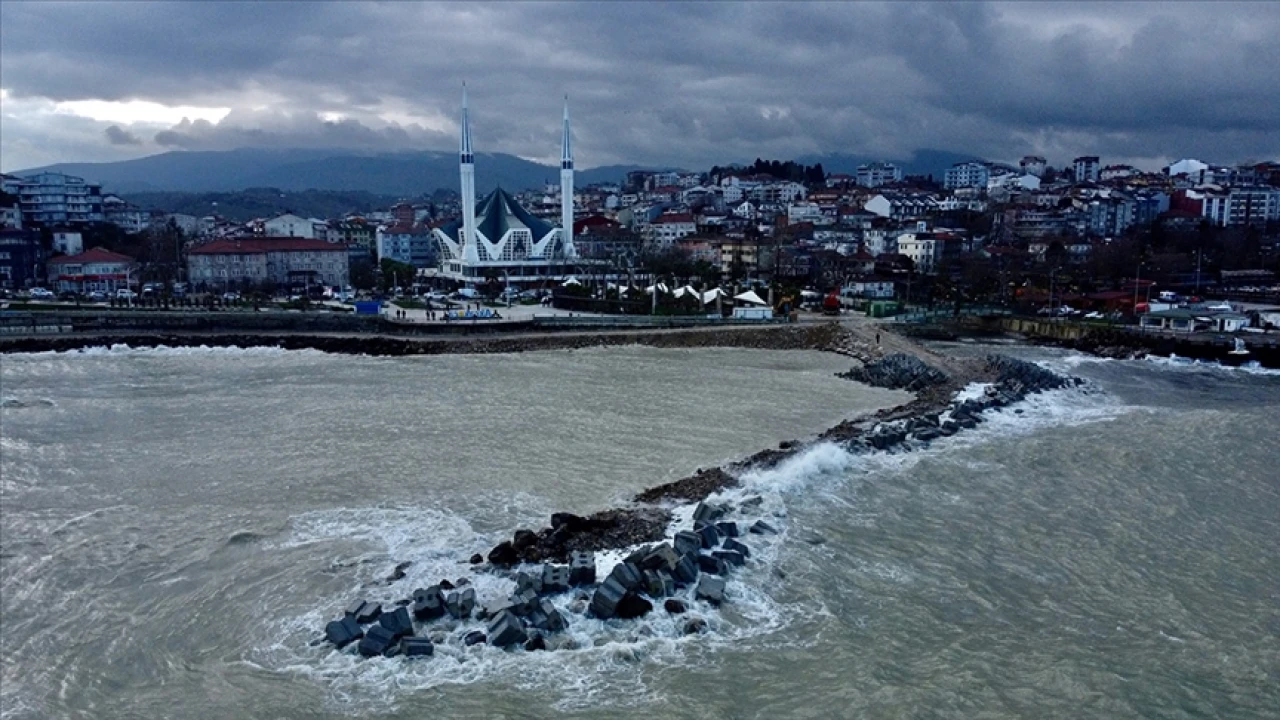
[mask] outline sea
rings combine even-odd
[[[461,645],[461,635],[484,624],[449,620],[423,630],[438,640],[433,658],[362,658],[321,641],[324,625],[358,597],[390,603],[440,579],[468,579],[483,599],[506,597],[514,582],[466,562],[518,528],[542,528],[553,511],[585,513],[616,506],[639,490],[824,430],[842,419],[903,402],[910,396],[835,378],[850,361],[818,352],[622,347],[500,355],[377,358],[272,349],[100,349],[0,356],[0,718],[24,718],[1280,718],[1280,372],[1161,359],[1110,361],[1052,349],[945,342],[936,348],[959,354],[1008,353],[1084,379],[1077,387],[1035,395],[971,430],[915,450],[856,454],[823,442],[717,496],[743,524],[763,518],[778,534],[745,536],[752,556],[729,580],[723,607],[696,602],[684,616],[658,609],[641,620],[594,620],[572,611],[572,593],[554,600],[570,619],[561,649],[549,653]],[[687,526],[693,508],[681,506],[670,531]],[[597,565],[605,573],[622,553],[601,553]],[[407,577],[388,585],[384,578],[405,561]],[[685,634],[690,617],[706,621],[705,632]]]

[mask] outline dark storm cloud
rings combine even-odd
[[[175,127],[118,128],[150,139],[145,150],[253,145],[454,148],[459,86],[468,81],[477,148],[545,159],[557,157],[560,97],[570,92],[580,166],[635,161],[699,167],[713,163],[831,151],[904,159],[918,148],[943,149],[1008,160],[1036,151],[1060,163],[1081,152],[1132,160],[1194,155],[1222,162],[1280,155],[1280,4],[923,3],[626,3],[586,4],[200,3],[5,3],[0,6],[4,87],[13,101],[98,99],[233,108],[221,122],[187,121]]]
[[[110,144],[120,146],[137,145],[141,145],[143,141],[137,136],[121,128],[117,125],[111,125],[105,128],[104,132]]]

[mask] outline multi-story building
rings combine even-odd
[[[0,229],[21,230],[23,227],[22,215],[17,196],[6,194],[0,197]]]
[[[1268,221],[1280,220],[1280,188],[1261,186],[1231,187],[1228,196],[1228,205],[1225,224],[1233,226],[1265,226]]]
[[[151,216],[149,212],[144,211],[115,195],[105,195],[102,200],[104,220],[115,225],[127,233],[140,233],[146,230],[151,225]]]
[[[63,228],[52,231],[52,247],[54,253],[69,255],[77,255],[83,252],[83,239],[81,233]]]
[[[6,178],[4,185],[5,191],[17,195],[24,220],[39,223],[80,223],[96,222],[104,220],[101,185],[86,182],[83,178],[52,172],[47,172],[24,178]]]
[[[363,218],[350,218],[350,219],[328,223],[325,238],[328,242],[346,245],[354,256],[371,257],[377,252],[377,227]],[[413,215],[412,206],[402,205],[393,209],[393,216],[399,218]],[[407,222],[396,220],[395,225],[401,227],[414,225],[412,219]],[[408,208],[408,213],[404,212],[402,208]]]
[[[662,247],[669,247],[682,238],[695,234],[697,230],[695,219],[692,214],[684,213],[663,214],[652,221],[649,226],[649,236],[652,243]]]
[[[1087,215],[1087,228],[1092,234],[1100,236],[1118,236],[1122,234],[1133,224],[1134,218],[1135,203],[1127,197],[1112,196],[1107,198],[1098,198],[1090,201],[1086,207]]]
[[[42,271],[44,256],[38,231],[15,228],[0,229],[0,287],[13,289],[31,286],[42,281],[43,277]]]
[[[389,227],[379,227],[376,233],[377,256],[379,260],[387,258],[422,269],[435,266],[437,261],[436,252],[436,241],[429,228],[409,225],[394,225]]]
[[[1099,180],[1100,174],[1100,161],[1098,156],[1082,156],[1074,159],[1073,163],[1074,173],[1074,178],[1076,182],[1095,182]]]
[[[187,253],[188,277],[197,287],[216,288],[240,288],[271,283],[277,286],[309,286],[314,285],[347,286],[349,273],[348,252],[344,245],[308,238],[270,237],[237,237],[220,239],[192,249]]]
[[[57,257],[48,262],[48,277],[50,288],[56,292],[70,291],[80,293],[96,291],[112,293],[117,290],[131,287],[138,268],[137,262],[131,257],[96,247],[82,253]]]
[[[316,221],[311,219],[301,217],[291,213],[285,213],[266,222],[263,227],[264,235],[268,237],[294,237],[316,239]]]
[[[1047,167],[1047,163],[1045,158],[1038,156],[1029,156],[1022,157],[1019,165],[1023,173],[1038,177],[1042,177]]]
[[[902,169],[892,163],[882,162],[863,164],[857,168],[856,183],[861,186],[871,188],[902,181],[903,176]]]
[[[990,169],[987,164],[979,162],[967,162],[954,165],[945,172],[944,185],[947,189],[953,189],[969,187],[980,188],[986,188],[990,177]]]

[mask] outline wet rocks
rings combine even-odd
[[[683,631],[685,635],[699,634],[707,631],[708,627],[707,622],[701,618],[691,618],[683,625]]]
[[[670,510],[656,507],[639,507],[606,510],[584,518],[557,514],[557,526],[534,533],[521,530],[520,537],[500,543],[491,550],[488,556],[489,562],[496,567],[510,567],[522,561],[533,562],[544,560],[566,563],[574,551],[590,551],[640,545],[661,540],[670,521]]]
[[[550,601],[543,599],[529,617],[529,625],[535,628],[549,632],[558,632],[566,629],[568,624],[562,613],[558,611]]]
[[[750,555],[749,547],[744,543],[735,539],[731,538],[725,540],[722,547],[726,551],[732,551],[738,553],[744,557],[749,557]]]
[[[696,554],[702,547],[702,541],[701,536],[695,533],[687,531],[681,531],[675,534],[673,542],[675,551],[680,555],[685,555]]]
[[[664,609],[670,614],[682,614],[687,611],[687,607],[683,601],[675,598],[669,598],[664,603]]]
[[[777,530],[763,520],[758,520],[749,527],[748,531],[753,534],[777,534]]]
[[[621,619],[633,619],[641,617],[648,614],[653,608],[652,603],[640,594],[633,592],[627,592],[618,604],[616,610],[616,616]]]
[[[498,566],[510,566],[519,562],[520,557],[519,553],[513,546],[512,542],[504,541],[493,548],[489,553],[487,557],[489,563]]]
[[[693,475],[673,482],[647,489],[634,497],[635,502],[648,503],[657,503],[667,501],[697,501],[717,492],[736,485],[738,481],[735,476],[723,469],[713,468],[698,471]]]
[[[591,599],[590,610],[595,617],[602,619],[607,619],[615,616],[618,605],[626,594],[627,590],[616,578],[611,575],[596,590]]]
[[[467,633],[464,637],[463,642],[465,646],[471,646],[486,643],[487,638],[484,632],[476,630]]]
[[[539,651],[543,651],[548,649],[545,637],[539,633],[532,633],[524,645],[524,649],[529,652]]]
[[[902,353],[891,354],[837,376],[878,387],[894,389],[919,390],[928,387],[947,383],[950,379],[947,374],[927,364],[915,356]]]

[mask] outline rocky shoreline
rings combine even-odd
[[[474,553],[469,560],[475,572],[495,573],[514,581],[515,593],[480,603],[467,578],[415,590],[388,612],[361,597],[350,604],[342,617],[326,626],[326,640],[339,649],[356,642],[356,652],[366,657],[431,655],[436,644],[451,643],[464,647],[484,643],[505,648],[521,646],[530,651],[571,648],[561,632],[579,618],[630,620],[645,616],[660,605],[664,612],[678,616],[696,609],[711,610],[733,599],[724,581],[752,557],[746,536],[777,533],[761,512],[762,498],[752,497],[733,505],[712,503],[708,498],[738,485],[745,473],[774,466],[822,442],[833,442],[852,453],[910,451],[979,425],[987,413],[1000,412],[1031,394],[1078,384],[1078,380],[1058,375],[1032,363],[998,355],[951,363],[948,372],[907,353],[881,354],[867,351],[865,337],[833,325],[810,347],[866,357],[862,366],[840,376],[881,387],[912,389],[917,397],[907,403],[843,422],[810,440],[785,442],[721,468],[701,469],[688,477],[641,491],[628,504],[583,517],[557,512],[541,530],[521,529],[483,554]],[[637,548],[598,582],[595,554]],[[677,509],[695,504],[692,527],[670,534]],[[981,397],[958,400],[959,390],[975,380],[989,383]],[[706,632],[707,622],[693,614],[681,625],[686,634]],[[404,576],[402,563],[387,581],[392,586]],[[482,630],[470,624],[473,619],[488,622]]]

